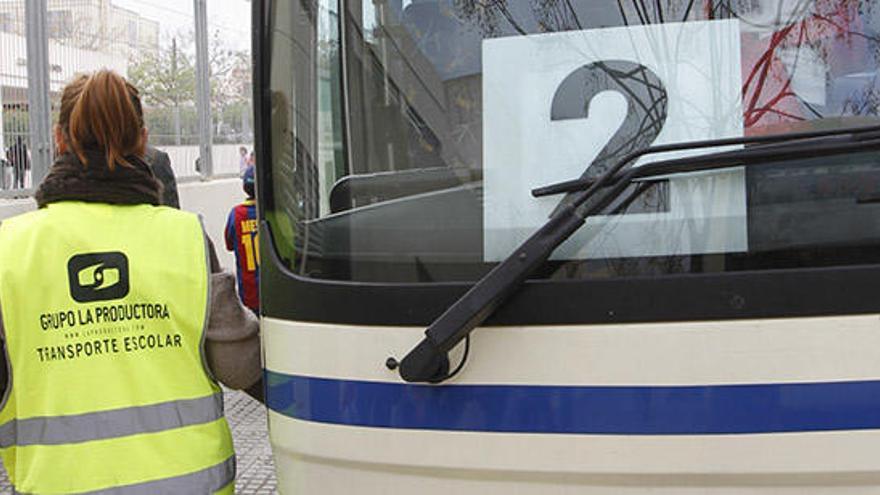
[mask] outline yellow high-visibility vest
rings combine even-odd
[[[0,223],[0,301],[11,384],[0,404],[0,454],[17,493],[211,494],[233,492],[235,464],[230,431],[223,415],[222,394],[207,368],[203,348],[210,294],[208,259],[203,231],[197,216],[172,209],[145,205],[126,206],[62,201]]]

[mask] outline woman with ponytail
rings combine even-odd
[[[210,242],[196,215],[160,206],[161,187],[143,158],[147,137],[138,90],[111,70],[75,78],[63,91],[55,138],[58,157],[35,195],[39,209],[0,223],[0,319],[7,375],[0,410],[0,456],[18,493],[234,493],[235,459],[217,378],[232,388],[249,388],[257,395],[261,389],[257,321],[237,300],[234,275],[221,272]]]

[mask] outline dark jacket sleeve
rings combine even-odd
[[[9,363],[7,356],[5,329],[2,316],[2,312],[0,312],[0,398],[5,398],[6,393],[10,386]]]
[[[0,398],[4,398],[10,385],[10,377],[8,371],[9,363],[7,357],[6,340],[4,326],[2,322],[2,314],[0,314]]]
[[[152,147],[148,147],[146,155],[147,161],[151,167],[156,178],[162,183],[163,187],[162,201],[163,205],[180,209],[179,200],[175,176],[170,163],[170,159],[167,153]]]

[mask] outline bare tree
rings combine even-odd
[[[113,46],[119,39],[123,39],[123,31],[117,26],[112,26],[85,12],[78,12],[67,10],[50,12],[49,25],[49,39],[58,43],[89,51],[105,51],[108,46]]]

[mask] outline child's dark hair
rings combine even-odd
[[[255,169],[253,166],[249,166],[246,170],[242,178],[242,186],[244,191],[250,199],[255,197]]]

